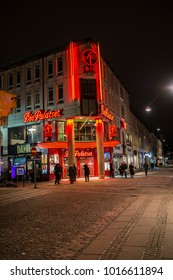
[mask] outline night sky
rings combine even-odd
[[[41,1],[20,1],[16,0],[11,2],[5,1],[1,2],[0,13],[1,17],[0,30],[1,41],[0,52],[0,65],[20,58],[39,53],[53,47],[57,47],[65,44],[72,40],[79,40],[89,37],[100,43],[101,50],[101,54],[107,61],[117,77],[129,93],[131,102],[131,109],[142,122],[150,128],[155,130],[159,127],[163,136],[166,141],[166,148],[173,150],[173,90],[169,88],[173,82],[173,22],[171,1],[162,1],[162,4],[157,4],[161,1],[124,1],[108,0],[104,2],[98,1],[57,0]],[[145,112],[146,106],[150,104],[154,98],[156,98],[152,105],[152,110],[149,114]]]

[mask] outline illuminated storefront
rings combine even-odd
[[[109,175],[113,153],[113,148],[120,143],[119,138],[118,127],[115,121],[115,107],[106,94],[106,85],[104,85],[105,77],[99,45],[89,40],[85,41],[71,42],[63,49],[59,52],[47,54],[41,61],[39,57],[32,64],[28,61],[27,72],[32,68],[32,65],[36,65],[46,76],[42,77],[34,69],[33,77],[35,84],[33,88],[31,81],[32,75],[22,75],[27,79],[25,82],[25,97],[23,88],[18,96],[17,103],[16,116],[18,119],[19,126],[9,117],[8,138],[8,155],[10,159],[11,169],[15,172],[15,168],[20,167],[24,168],[26,178],[32,173],[33,163],[33,158],[31,152],[31,147],[36,147],[37,151],[36,159],[37,177],[40,180],[50,180],[54,179],[54,166],[58,161],[62,166],[63,172],[61,177],[66,178],[69,176],[67,171],[70,164],[76,164],[78,177],[84,177],[84,172],[83,167],[86,162],[90,169],[90,176],[97,176],[101,179]],[[17,113],[23,114],[23,120],[19,119]],[[35,87],[40,87],[36,91]],[[112,99],[114,103],[116,99]],[[25,104],[22,108],[22,103]],[[39,83],[37,83],[39,77]]]

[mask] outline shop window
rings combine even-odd
[[[9,128],[8,131],[8,144],[11,145],[23,144],[26,143],[26,139],[25,126],[19,126],[21,127],[17,127]]]
[[[39,125],[30,125],[32,126],[27,126],[27,142],[30,143],[34,143],[41,142],[41,134],[42,136],[41,126]]]

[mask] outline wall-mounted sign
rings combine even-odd
[[[89,156],[92,157],[93,155],[92,151],[85,151],[81,150],[83,151],[75,150],[75,157],[81,157],[85,156],[85,157]],[[68,157],[68,151],[69,150],[65,151],[64,156],[67,157]]]
[[[97,52],[93,49],[87,49],[83,51],[82,56],[82,60],[85,64],[87,66],[84,66],[84,72],[96,72],[97,55]]]
[[[47,141],[51,141],[52,136],[53,126],[52,127],[51,122],[48,122],[48,123],[44,125],[44,136],[47,137]]]
[[[112,121],[114,120],[114,116],[111,114],[107,108],[108,107],[106,107],[102,104],[100,104],[100,114],[107,118],[108,119]]]
[[[110,137],[114,137],[117,136],[117,129],[116,125],[110,125],[109,128],[110,133]]]
[[[127,125],[124,119],[122,118],[120,122],[121,122],[121,126],[125,131],[127,129]]]
[[[82,60],[86,65],[90,66],[94,66],[97,62],[97,54],[95,50],[91,49],[87,49],[83,51],[82,56]]]
[[[16,170],[16,175],[21,176],[22,175],[23,177],[24,173],[24,167],[17,167]]]
[[[37,111],[33,113],[34,112],[26,112],[24,116],[24,120],[25,124],[27,122],[33,122],[46,119],[55,118],[59,117],[63,115],[63,109],[59,109],[55,111],[43,110],[37,110]]]

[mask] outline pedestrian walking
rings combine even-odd
[[[123,161],[122,165],[123,173],[125,176],[126,179],[127,177],[127,164]]]
[[[152,162],[150,166],[152,171],[154,170],[154,163]]]
[[[55,184],[58,184],[56,183],[60,184],[61,176],[62,172],[62,168],[60,164],[58,163],[57,163],[54,168],[55,178]]]
[[[111,161],[110,166],[110,177],[114,178],[114,172],[113,163]]]
[[[145,161],[144,166],[145,175],[148,176],[148,166],[149,168],[147,161],[146,163]]]
[[[133,178],[134,174],[135,174],[134,169],[134,165],[133,167],[132,161],[129,166],[129,170],[131,178]]]
[[[70,164],[68,171],[68,173],[70,180],[70,184],[73,184],[74,182],[74,170],[73,165]]]
[[[74,182],[76,182],[77,170],[76,165],[75,167],[75,163],[73,164],[74,176]]]
[[[121,177],[123,177],[123,164],[121,163],[119,167],[119,172]]]
[[[89,168],[87,164],[84,165],[84,170],[85,182],[89,182],[90,169]]]

